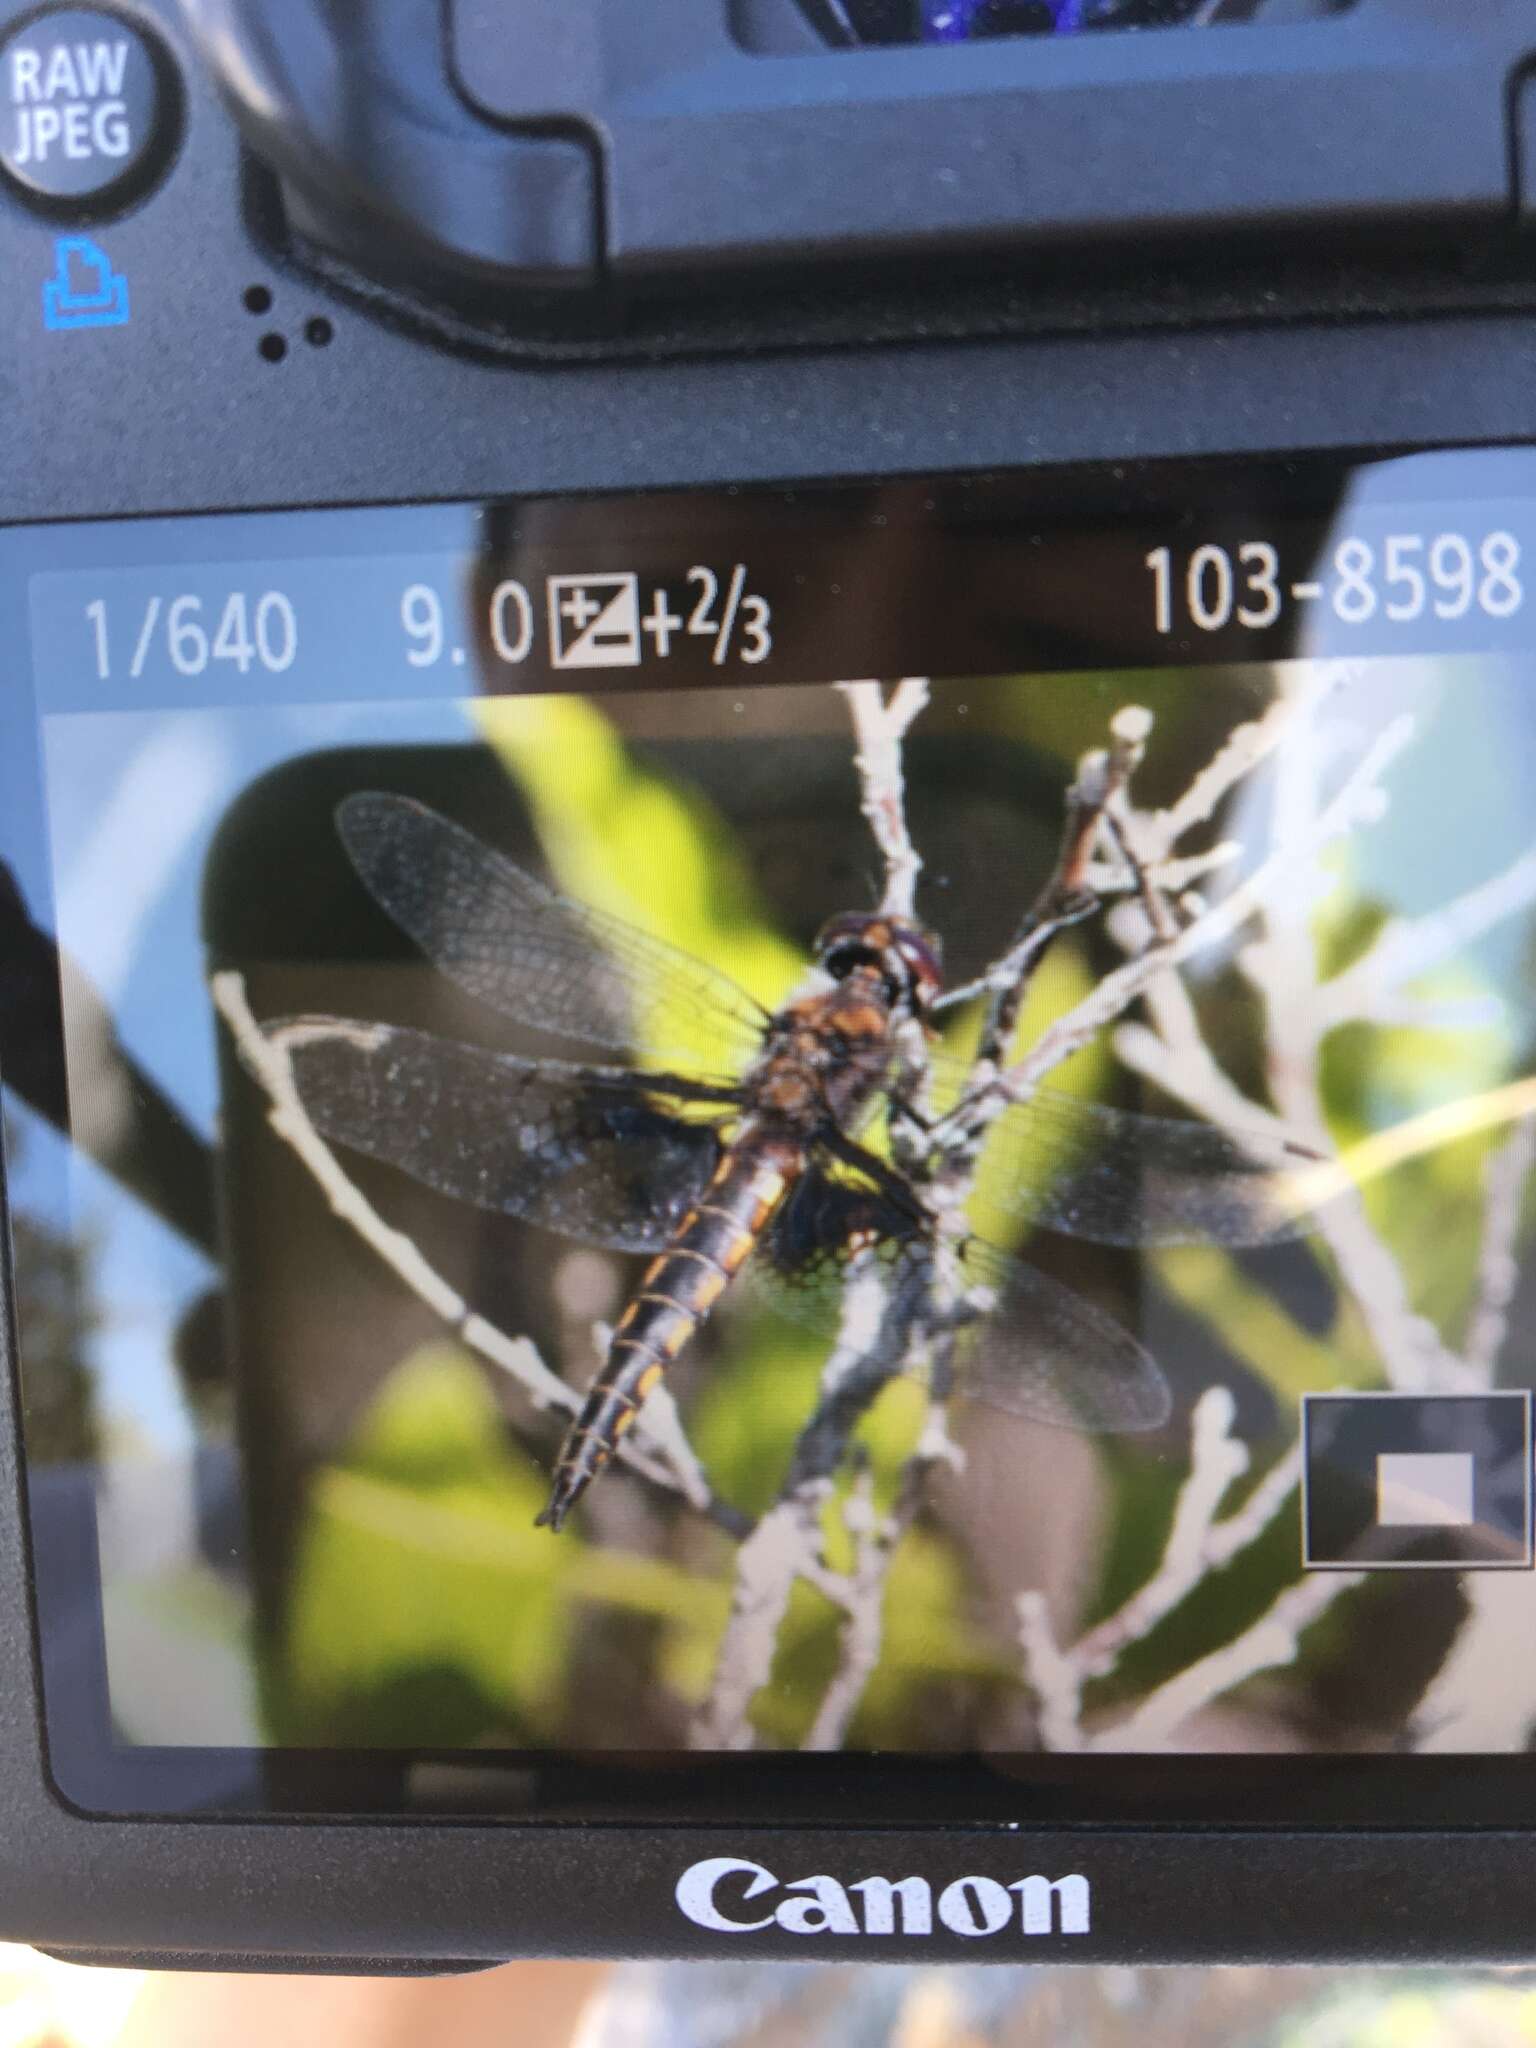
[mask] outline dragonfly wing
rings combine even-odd
[[[882,1271],[889,1276],[914,1228],[913,1218],[851,1166],[818,1153],[774,1216],[756,1252],[737,1283],[741,1295],[820,1335],[836,1336],[842,1327],[851,1265],[860,1250],[877,1251]]]
[[[337,809],[338,830],[353,865],[374,899],[442,972],[473,996],[521,1023],[606,1048],[643,1050],[667,1061],[696,1066],[706,1057],[718,1073],[733,1073],[760,1046],[767,1015],[730,977],[615,917],[561,897],[462,828],[417,801],[386,792],[350,795]]]
[[[1036,1269],[979,1240],[972,1240],[962,1256],[962,1269],[983,1313],[958,1339],[963,1392],[994,1407],[1044,1424],[1092,1433],[1145,1431],[1159,1427],[1168,1417],[1172,1401],[1162,1373],[1146,1348],[1123,1326],[1080,1295]]]
[[[707,1185],[721,1154],[721,1139],[713,1126],[675,1116],[648,1077],[623,1070],[521,1060],[405,1028],[325,1016],[270,1021],[265,1036],[287,1054],[303,1107],[324,1138],[400,1169],[433,1190],[490,1211],[515,1216],[589,1244],[626,1252],[660,1251]]]
[[[1009,1215],[1100,1244],[1151,1248],[1200,1243],[1237,1247],[1280,1243],[1306,1235],[1315,1227],[1318,1198],[1317,1155],[1258,1129],[1240,1140],[1211,1124],[1114,1109],[1041,1087],[1029,1100],[1003,1111],[991,1129],[984,1157],[986,1195]],[[955,1062],[939,1061],[941,1102],[956,1100]]]
[[[1074,1291],[980,1239],[971,1239],[959,1254],[962,1311],[975,1310],[956,1337],[956,1362],[963,1394],[1038,1422],[1094,1433],[1144,1431],[1158,1427],[1168,1416],[1171,1398],[1162,1373],[1146,1349],[1123,1326]],[[840,1164],[811,1169],[778,1214],[753,1269],[752,1289],[764,1291],[776,1310],[823,1333],[845,1331],[853,1258],[862,1246],[874,1253],[870,1270],[877,1289],[868,1307],[868,1343],[899,1357],[914,1322],[933,1310],[940,1277],[935,1248],[920,1218]]]

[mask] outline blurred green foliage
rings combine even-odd
[[[725,1620],[725,1590],[663,1560],[556,1539],[533,1525],[547,1487],[537,1464],[514,1449],[481,1367],[454,1346],[422,1350],[395,1370],[365,1417],[344,1458],[317,1476],[294,1575],[274,1736],[287,1742],[459,1747],[492,1741],[538,1746],[559,1741],[570,1681],[574,1621],[585,1605],[608,1606],[712,1638]]]

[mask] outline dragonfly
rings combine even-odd
[[[560,1452],[541,1523],[557,1531],[614,1455],[647,1398],[745,1273],[795,1316],[836,1331],[854,1262],[875,1260],[890,1299],[928,1300],[944,1257],[958,1263],[958,1298],[968,1305],[950,1329],[950,1365],[966,1395],[1038,1422],[1090,1432],[1155,1430],[1171,1411],[1165,1376],[1138,1338],[1085,1296],[978,1234],[948,1242],[922,1181],[868,1141],[873,1123],[920,1113],[904,1096],[903,1033],[932,1037],[944,983],[937,938],[914,920],[877,911],[840,913],[822,928],[801,984],[771,1012],[721,970],[613,915],[558,893],[447,817],[404,795],[367,790],[347,797],[337,809],[338,835],[363,886],[438,972],[500,1017],[643,1065],[522,1057],[388,1022],[321,1016],[269,1020],[262,1029],[283,1044],[305,1112],[326,1140],[398,1169],[433,1191],[609,1251],[650,1256]],[[987,1139],[988,1187],[1019,1222],[1109,1246],[1258,1245],[1285,1241],[1310,1227],[1291,1186],[1296,1157],[1282,1140],[1241,1142],[1210,1125],[1118,1109],[1042,1089],[998,1115]]]

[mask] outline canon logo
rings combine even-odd
[[[1054,1879],[1035,1874],[1005,1885],[994,1878],[970,1875],[958,1878],[938,1892],[920,1875],[894,1880],[876,1875],[847,1885],[824,1873],[786,1882],[755,1861],[719,1856],[695,1863],[679,1878],[675,1896],[680,1909],[695,1924],[715,1933],[740,1934],[776,1927],[798,1935],[932,1935],[936,1922],[953,1934],[971,1938],[1001,1935],[1013,1927],[1026,1936],[1087,1934],[1090,1928],[1090,1886],[1085,1876],[1073,1874]]]

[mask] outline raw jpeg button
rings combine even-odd
[[[146,182],[169,156],[175,117],[168,65],[158,46],[140,28],[105,10],[66,7],[38,14],[0,43],[0,165],[24,195],[41,205],[80,211],[120,198]]]
[[[1523,1391],[1463,1395],[1328,1394],[1303,1397],[1303,1552],[1308,1569],[1527,1568],[1533,1558],[1531,1396]]]

